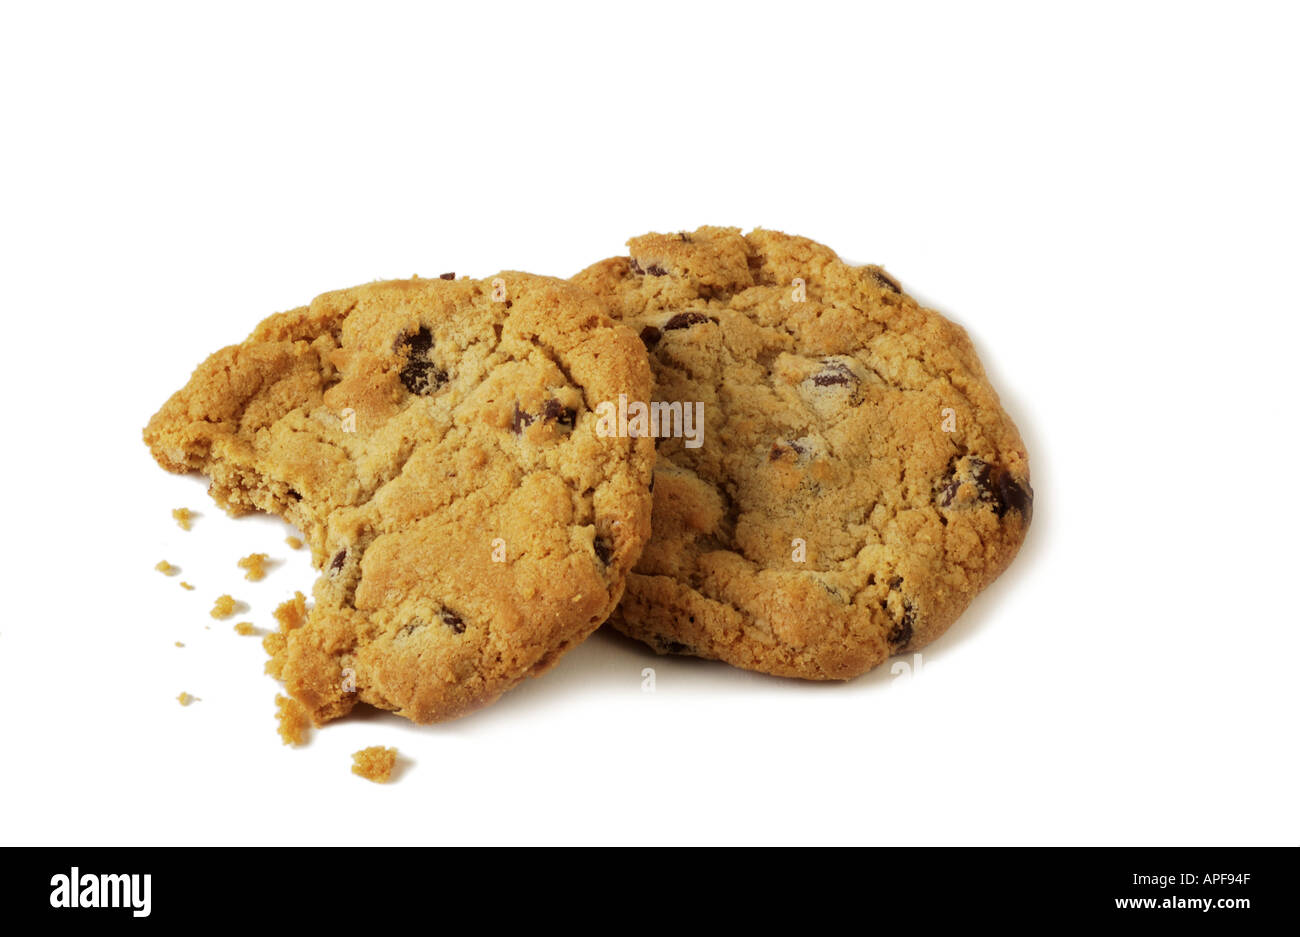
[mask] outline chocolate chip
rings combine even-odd
[[[403,384],[410,393],[416,395],[425,395],[441,386],[447,379],[446,373],[429,362],[416,360],[408,363],[400,373],[400,378]]]
[[[947,483],[944,487],[939,490],[936,496],[936,502],[941,507],[951,507],[961,483],[960,479],[954,476]]]
[[[1022,487],[1019,483],[1014,480],[1009,472],[1003,471],[996,480],[996,488],[998,511],[999,518],[1009,510],[1018,511],[1028,523],[1032,516],[1032,490],[1027,485]]]
[[[809,450],[805,446],[793,440],[785,440],[787,441],[775,443],[770,450],[769,457],[769,461],[776,461],[787,451],[793,451],[797,457],[804,454]]]
[[[1002,519],[1010,509],[1017,511],[1028,521],[1032,515],[1032,489],[1020,485],[1004,467],[997,465],[992,465],[979,458],[969,458],[968,463],[969,478],[964,479],[952,468],[953,476],[936,495],[936,500],[940,507],[951,507],[962,483],[967,480],[977,488],[977,497],[980,502],[992,505],[997,516]]]
[[[654,264],[646,268],[646,273],[652,276],[659,277],[666,276],[668,272],[665,268],[656,264]]]
[[[329,566],[329,572],[332,574],[336,573],[342,569],[345,563],[347,551],[346,548],[339,551],[332,559]]]
[[[553,398],[546,401],[540,414],[533,414],[521,409],[517,401],[513,405],[511,425],[512,431],[517,434],[522,434],[523,430],[539,419],[549,422],[555,422],[558,426],[571,429],[576,425],[576,410],[564,406],[559,400]]]
[[[893,624],[887,636],[888,643],[893,651],[903,650],[913,637],[913,626],[915,622],[915,615],[913,607],[910,603],[904,602],[904,615],[901,620]]]
[[[511,426],[513,432],[518,435],[522,433],[524,429],[535,421],[536,417],[526,411],[520,409],[517,401],[513,405],[513,410]]]
[[[435,390],[447,381],[448,374],[434,365],[427,357],[435,345],[433,337],[428,327],[421,326],[416,332],[399,340],[398,348],[405,347],[408,359],[400,374],[400,380],[409,392],[416,395],[423,395]]]
[[[593,541],[593,547],[596,555],[604,565],[608,565],[612,557],[612,547],[604,537],[597,535]]]
[[[632,272],[638,275],[644,275],[645,271],[634,258],[629,258],[629,265]]]
[[[679,313],[671,317],[664,325],[664,331],[689,328],[693,325],[715,320],[703,313],[691,312]]]
[[[903,577],[897,576],[890,579],[889,586],[890,590],[897,590],[899,586],[901,586],[903,582]]]
[[[404,638],[409,636],[419,629],[425,627],[426,623],[417,617],[401,628],[396,635],[397,638]]]
[[[817,581],[824,591],[832,597],[842,603],[845,601],[843,594],[834,586],[822,579],[818,579]]]
[[[871,270],[871,275],[878,285],[887,290],[896,293],[902,293],[900,284],[890,276],[882,270]]]
[[[454,272],[447,272],[449,273],[444,273],[439,276],[440,279],[449,281],[454,280],[456,276]]]
[[[968,461],[969,479],[965,479],[958,473],[955,457],[949,464],[950,479],[936,495],[936,500],[940,507],[948,507],[952,505],[963,482],[969,480],[978,485],[978,480],[982,472],[986,472],[987,464],[981,460],[973,458]]]
[[[417,395],[425,395],[441,386],[446,382],[448,374],[427,361],[411,361],[404,367],[400,375],[401,381],[410,393]]]
[[[679,232],[677,236],[680,241],[687,243],[693,243],[691,236],[683,231]]]
[[[556,422],[560,426],[571,428],[576,424],[576,411],[563,405],[559,400],[553,398],[548,400],[544,406],[542,416],[544,420]]]
[[[647,350],[652,349],[660,340],[662,336],[662,332],[659,328],[652,326],[645,326],[640,333],[640,337]]]
[[[430,328],[421,325],[416,332],[399,340],[399,346],[405,346],[408,350],[408,354],[412,357],[426,357],[433,347],[434,341]]]
[[[1027,516],[1031,497],[1014,481],[1003,467],[989,464],[980,459],[970,459],[972,480],[979,492],[979,499],[983,502],[991,504],[999,518],[1004,517],[1008,510],[1013,508]]]
[[[506,309],[511,309],[513,304],[511,300],[507,299],[504,304]]]
[[[823,369],[812,375],[812,380],[815,386],[850,386],[858,383],[858,378],[846,364],[837,361],[823,360],[821,364]]]
[[[302,496],[299,492],[294,489],[288,489],[287,493],[288,497],[295,501],[302,501]]]
[[[445,608],[441,612],[441,619],[454,633],[459,634],[464,633],[466,626],[462,618],[457,613]]]

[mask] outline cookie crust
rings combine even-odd
[[[822,244],[773,231],[707,227],[689,233],[645,235],[629,241],[630,255],[597,262],[573,280],[609,302],[613,315],[640,335],[650,354],[657,401],[703,402],[706,435],[697,449],[678,438],[659,438],[651,537],[610,624],[658,651],[719,659],[746,669],[815,680],[847,679],[865,672],[895,654],[920,648],[942,635],[975,596],[1008,566],[1026,535],[1032,508],[1027,453],[962,328],[918,304],[881,267],[848,265]]]

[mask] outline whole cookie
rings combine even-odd
[[[647,235],[629,241],[631,255],[598,262],[573,279],[609,302],[614,316],[637,330],[651,357],[659,425],[647,424],[657,440],[652,538],[629,578],[627,592],[610,623],[658,651],[720,659],[742,668],[807,679],[851,679],[899,652],[918,649],[940,635],[1015,556],[1029,526],[1032,497],[1025,449],[961,328],[918,304],[881,268],[849,266],[820,243],[771,231],[705,227],[692,233]],[[703,430],[688,423],[697,412]]]
[[[304,623],[291,622],[266,640],[272,671],[320,725],[364,702],[423,723],[450,718],[492,701],[526,677],[541,673],[603,622],[620,598],[628,572],[649,534],[653,441],[598,435],[593,410],[602,400],[650,392],[650,375],[644,349],[633,332],[612,323],[598,299],[564,281],[505,271],[491,280],[417,279],[381,282],[320,295],[310,305],[269,317],[244,342],[213,354],[149,422],[143,438],[164,469],[210,475],[212,496],[233,514],[260,509],[281,515],[305,532],[321,575],[314,587],[315,604]]]

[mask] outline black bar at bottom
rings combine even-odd
[[[1121,921],[1185,923],[1200,919],[1231,927],[1286,915],[1295,909],[1294,850],[1274,848],[924,848],[747,850],[621,849],[542,855],[540,849],[470,850],[391,848],[50,848],[5,848],[2,859],[14,872],[0,878],[0,894],[5,910],[73,926],[174,924],[239,925],[282,923],[296,928],[327,927],[333,932],[416,917],[446,927],[448,912],[492,908],[494,927],[520,912],[526,917],[605,914],[616,929],[620,919],[670,927],[670,916],[691,917],[701,911],[729,928],[751,916],[766,926],[786,917],[808,929],[848,915],[862,927],[914,912],[920,921]]]

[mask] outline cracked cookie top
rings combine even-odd
[[[212,496],[231,513],[259,510],[279,514],[304,531],[320,574],[311,613],[267,638],[268,668],[319,723],[343,715],[360,701],[424,722],[450,718],[492,701],[523,678],[543,671],[605,620],[623,592],[626,576],[649,534],[652,440],[598,434],[595,410],[602,401],[649,395],[651,374],[637,335],[610,320],[601,302],[565,281],[505,271],[490,280],[419,279],[380,282],[320,295],[308,306],[269,317],[244,342],[213,354],[150,421],[143,435],[156,460],[169,471],[206,473]]]
[[[907,296],[898,282],[878,266],[851,266],[816,242],[771,231],[706,227],[691,233],[651,234],[629,241],[630,255],[597,262],[573,279],[609,302],[613,315],[638,333],[650,355],[657,403],[702,404],[703,436],[694,440],[661,432],[654,478],[653,533],[611,623],[661,652],[692,654],[778,675],[838,680],[861,674],[894,653],[915,649],[938,637],[1015,555],[1029,525],[1032,500],[1025,446],[989,383],[964,330]]]

